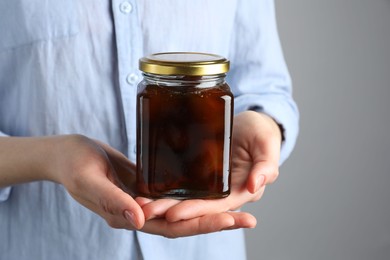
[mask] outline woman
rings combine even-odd
[[[256,219],[248,213],[234,211],[246,203],[261,199],[266,184],[272,183],[278,177],[278,167],[289,155],[294,145],[298,130],[298,113],[291,95],[291,84],[279,43],[272,0],[230,1],[117,1],[64,1],[20,0],[0,2],[0,133],[0,220],[0,259],[245,259],[245,248],[242,228],[254,228]],[[168,51],[193,51],[219,54],[230,59],[231,65],[228,81],[235,96],[235,111],[232,154],[232,192],[229,197],[219,200],[189,200],[180,202],[166,199],[153,201],[143,198],[134,198],[120,189],[117,180],[123,172],[131,171],[135,157],[135,113],[137,85],[141,77],[138,67],[138,59],[147,54]]]

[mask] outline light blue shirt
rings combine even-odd
[[[21,136],[38,136],[77,133],[102,140],[126,154],[130,160],[135,161],[136,129],[135,118],[137,85],[142,76],[138,68],[138,59],[146,54],[170,51],[192,51],[213,53],[228,57],[231,62],[231,70],[228,75],[228,82],[235,95],[235,112],[253,109],[269,114],[283,127],[285,139],[281,152],[281,163],[288,157],[294,145],[298,130],[298,113],[291,95],[291,83],[281,50],[275,21],[274,4],[272,0],[195,0],[191,1],[79,0],[54,1],[40,0],[1,0],[0,5],[0,135]],[[177,239],[169,239],[140,232],[112,229],[99,217],[74,201],[62,186],[49,182],[35,182],[0,189],[0,259],[8,260],[39,259],[154,259],[162,260],[185,259],[245,259],[245,244],[242,230],[230,231]]]

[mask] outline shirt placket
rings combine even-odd
[[[141,31],[139,26],[136,2],[131,0],[112,0],[112,6],[114,21],[116,42],[117,52],[119,84],[125,127],[125,133],[128,144],[127,154],[130,160],[135,161],[136,159],[135,153],[136,143],[136,103],[137,85],[141,78],[141,75],[138,69],[138,60],[142,55],[142,42]]]

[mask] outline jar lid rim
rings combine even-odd
[[[139,69],[144,72],[148,73],[164,75],[192,75],[197,76],[222,74],[228,72],[230,64],[229,60],[219,55],[207,53],[195,52],[163,52],[149,55],[144,57],[139,60]]]

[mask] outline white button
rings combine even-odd
[[[134,73],[129,73],[126,79],[126,80],[128,84],[133,85],[138,82],[139,77],[138,76],[138,75]]]
[[[132,10],[132,6],[129,2],[125,1],[126,2],[122,2],[120,5],[120,11],[125,14],[127,14],[131,12]]]

